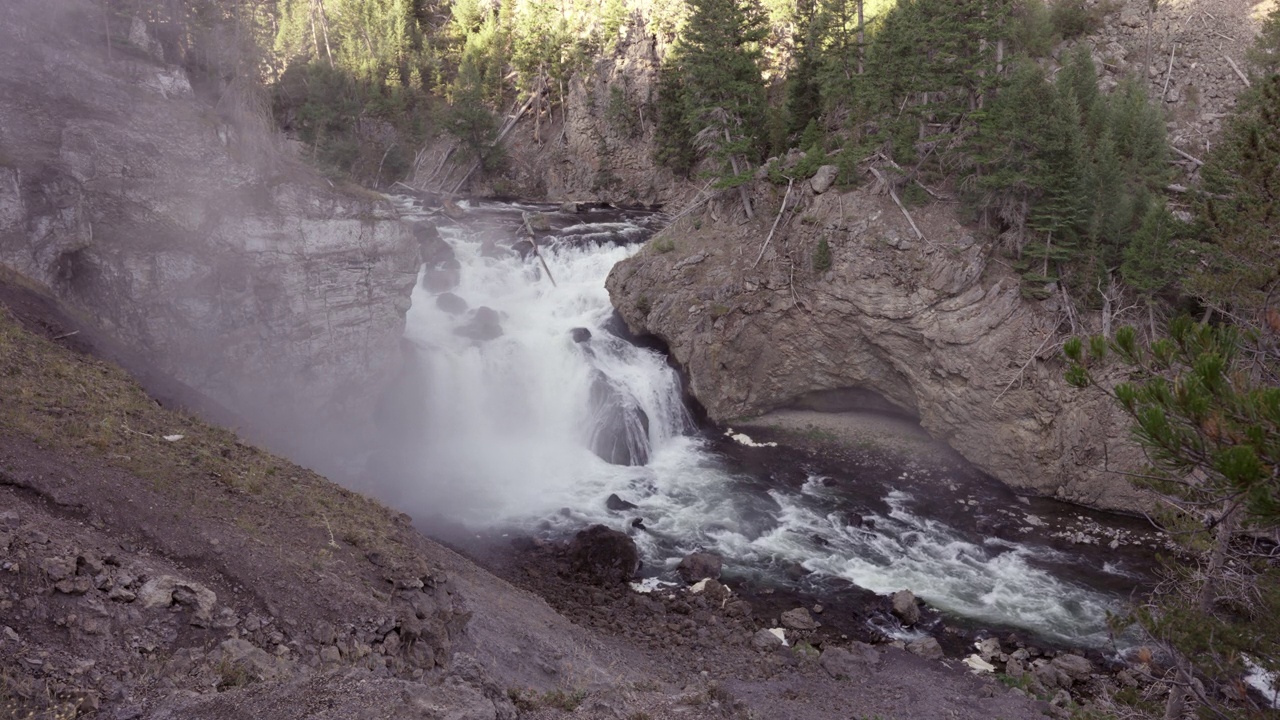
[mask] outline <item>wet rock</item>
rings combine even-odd
[[[569,332],[574,343],[585,343],[591,339],[592,335],[589,329],[582,327],[574,328]]]
[[[460,220],[466,216],[466,211],[453,201],[446,198],[441,205],[441,209],[444,215],[449,218],[455,220]]]
[[[570,214],[577,214],[581,212],[582,208],[580,203],[573,201],[566,201],[561,204],[560,208],[560,212]]]
[[[718,554],[706,552],[695,552],[682,559],[675,570],[686,583],[692,584],[704,579],[711,579],[716,580],[720,577],[722,569],[722,558]]]
[[[597,373],[591,388],[590,397],[592,424],[590,447],[597,456],[611,464],[635,466],[647,464],[648,458],[649,417],[631,398],[612,386],[602,373]]]
[[[483,343],[504,335],[500,322],[500,317],[497,311],[486,306],[481,306],[475,310],[471,318],[465,323],[454,329],[454,333]]]
[[[987,638],[976,643],[976,648],[980,657],[985,660],[990,660],[999,656],[1003,652],[998,638],[992,638]]]
[[[606,501],[606,508],[612,511],[623,511],[637,508],[638,506],[622,499],[616,494],[610,494]]]
[[[904,625],[909,626],[915,624],[920,619],[920,611],[913,593],[907,589],[893,593],[891,600],[893,614],[899,618]]]
[[[461,277],[460,266],[435,268],[428,267],[423,274],[423,285],[431,293],[438,294],[450,291],[457,287]],[[457,263],[456,259],[453,263]]]
[[[838,174],[838,167],[834,165],[824,165],[819,168],[815,174],[809,181],[811,187],[816,194],[821,194],[827,191],[833,184]]]
[[[634,518],[629,525],[632,527],[641,530],[647,530],[647,529],[642,518]]]
[[[908,643],[905,647],[906,650],[921,657],[932,660],[941,659],[944,655],[942,648],[936,639],[932,637],[926,637]]]
[[[753,647],[758,650],[770,650],[784,646],[784,640],[779,634],[767,629],[762,629],[753,634],[751,642]]]
[[[795,630],[814,630],[819,627],[819,623],[812,618],[808,609],[804,608],[796,608],[782,613],[780,620],[782,625],[787,628]]]
[[[526,227],[531,233],[536,232],[548,232],[551,228],[551,223],[550,218],[547,214],[539,212],[523,212],[522,216]]]
[[[639,568],[639,554],[634,541],[625,534],[601,525],[594,525],[576,534],[569,547],[568,555],[574,571],[584,574],[601,584],[615,584],[628,582]]]
[[[488,238],[482,241],[480,249],[480,256],[491,259],[504,259],[518,254],[509,247],[498,244],[494,239]]]
[[[436,304],[439,309],[452,315],[459,315],[467,311],[468,307],[466,300],[451,292],[444,292],[436,297]]]
[[[1078,655],[1070,654],[1063,654],[1055,658],[1049,663],[1074,682],[1080,682],[1087,681],[1093,673],[1093,667],[1090,661]]]
[[[797,581],[812,573],[812,572],[799,563],[792,563],[786,566],[784,571],[789,580]]]
[[[851,650],[839,647],[830,647],[824,650],[819,660],[819,664],[834,678],[852,678],[866,672],[868,668],[878,663],[880,654],[872,647],[863,643],[855,642]]]

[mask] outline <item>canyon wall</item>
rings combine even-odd
[[[333,185],[297,160],[246,100],[228,92],[215,102],[166,58],[144,23],[115,17],[109,46],[98,6],[87,2],[48,4],[23,1],[0,8],[0,262],[41,284],[146,361],[245,418],[253,434],[298,457],[324,464],[337,456],[333,442],[367,433],[375,398],[398,361],[403,316],[418,268],[417,240],[379,195]]]
[[[784,193],[782,188],[757,181],[754,191],[759,214],[748,224],[734,204],[712,203],[685,217],[641,253],[615,267],[608,284],[614,304],[633,332],[659,336],[688,374],[692,391],[715,422],[728,423],[807,399],[835,409],[857,409],[843,400],[871,391],[902,412],[918,417],[923,427],[979,467],[1020,492],[1050,496],[1102,509],[1137,512],[1150,502],[1118,472],[1141,469],[1141,454],[1129,438],[1128,421],[1105,394],[1073,390],[1062,380],[1064,365],[1057,357],[1066,317],[1057,300],[1029,301],[1020,295],[1018,278],[941,203],[911,212],[925,239],[917,237],[895,204],[870,190],[814,192],[809,182],[798,183],[787,204],[791,207],[761,255]],[[823,240],[829,249],[829,268],[813,261]]]

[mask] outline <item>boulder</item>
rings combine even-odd
[[[1064,654],[1054,658],[1050,664],[1056,668],[1073,681],[1078,682],[1088,681],[1093,672],[1093,667],[1090,661],[1078,655],[1070,654]]]
[[[212,621],[212,614],[217,599],[215,593],[202,585],[170,575],[163,575],[149,579],[137,592],[136,596],[145,608],[167,607],[175,603],[193,608],[193,625],[206,626]]]
[[[592,430],[589,446],[596,455],[607,462],[617,465],[637,466],[647,464],[649,457],[649,418],[633,399],[610,384],[602,373],[597,372],[591,387],[590,399]]]
[[[1051,663],[1046,663],[1032,669],[1032,674],[1033,678],[1045,687],[1050,689],[1057,688],[1069,688],[1072,683],[1071,677],[1066,674],[1063,670]]]
[[[926,659],[936,660],[943,658],[944,654],[940,645],[936,639],[932,637],[926,637],[911,642],[907,644],[905,649],[910,652]]]
[[[852,678],[866,672],[869,667],[879,662],[879,653],[872,647],[863,643],[855,642],[851,650],[839,647],[830,647],[824,650],[819,659],[819,664],[834,678]]]
[[[989,660],[996,658],[1002,654],[1002,649],[999,639],[994,637],[984,639],[974,644],[980,657],[985,660]]]
[[[461,297],[451,292],[446,292],[436,296],[436,304],[439,309],[452,315],[459,315],[467,311],[468,307],[467,301]]]
[[[914,624],[920,619],[920,611],[913,593],[909,590],[901,590],[893,594],[891,600],[893,614],[899,618],[904,625],[909,626]]]
[[[592,335],[589,329],[582,327],[572,328],[570,332],[573,342],[578,343],[585,343],[591,339]]]
[[[754,634],[751,639],[752,646],[758,650],[770,650],[784,646],[785,642],[783,638],[776,632],[766,629],[761,629]]]
[[[812,618],[808,609],[802,607],[793,609],[782,613],[780,620],[782,625],[787,628],[795,630],[814,630],[818,628],[820,624]]]
[[[640,563],[638,550],[633,540],[624,533],[599,525],[594,525],[577,533],[571,543],[568,551],[569,559],[574,570],[589,577],[600,584],[614,584],[628,582],[636,572]]]
[[[498,312],[486,306],[481,306],[475,310],[471,318],[466,322],[454,329],[454,333],[480,342],[484,342],[495,339],[503,335]]]
[[[811,187],[816,194],[821,194],[827,191],[833,184],[838,174],[838,167],[834,165],[824,165],[819,167],[816,173],[809,181]]]
[[[638,506],[622,499],[616,494],[610,494],[606,501],[606,508],[612,511],[623,511],[637,508]]]
[[[718,554],[706,552],[695,552],[682,559],[677,567],[677,572],[686,583],[692,584],[704,579],[719,579],[722,569],[722,558]]]

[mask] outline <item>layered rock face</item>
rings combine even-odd
[[[419,259],[414,237],[377,195],[339,190],[287,154],[246,95],[225,91],[216,102],[196,87],[140,20],[103,15],[99,4],[74,1],[51,4],[25,0],[0,7],[0,262],[45,285],[152,364],[230,408],[277,448],[309,460],[366,421],[376,392],[393,366]],[[113,35],[110,48],[103,31],[104,22]]]
[[[688,373],[692,391],[715,421],[727,422],[802,402],[818,410],[883,409],[884,402],[919,419],[923,427],[976,465],[1019,491],[1055,497],[1103,509],[1137,511],[1149,500],[1116,472],[1141,468],[1141,455],[1129,439],[1128,422],[1103,393],[1077,391],[1062,382],[1063,364],[1056,359],[1066,316],[1057,301],[1032,302],[1021,298],[1017,276],[957,222],[951,210],[940,204],[912,212],[926,239],[920,240],[891,201],[868,191],[815,193],[808,183],[789,200],[795,204],[755,265],[784,193],[757,182],[757,221],[744,225],[732,204],[713,204],[666,231],[674,251],[655,244],[615,268],[608,283],[613,302],[633,331],[659,336]],[[814,270],[814,257],[822,240],[830,249],[830,268]]]

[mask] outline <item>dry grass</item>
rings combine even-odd
[[[319,546],[329,545],[331,536],[362,550],[376,550],[391,560],[409,557],[410,551],[391,536],[396,533],[394,513],[375,502],[337,486],[322,477],[238,440],[233,433],[210,425],[193,416],[162,408],[120,368],[68,349],[24,329],[5,308],[0,307],[0,433],[28,438],[51,450],[97,455],[109,464],[144,479],[178,511],[194,512],[237,528],[239,533],[265,535],[281,517],[303,518]],[[163,438],[177,434],[183,437],[172,442]]]

